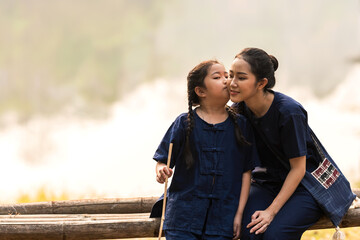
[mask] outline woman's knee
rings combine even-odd
[[[300,240],[302,235],[304,231],[304,229],[289,228],[290,227],[279,225],[271,225],[270,223],[270,225],[267,229],[263,234],[263,236],[262,240]]]

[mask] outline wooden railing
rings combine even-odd
[[[9,205],[0,205],[0,239],[12,240],[13,239],[41,240],[96,239],[111,239],[153,237],[158,237],[160,219],[156,218],[149,218],[149,213],[153,204],[157,198],[151,197],[145,198],[127,198],[76,200],[58,201]],[[360,208],[356,209],[350,209],[341,223],[340,227],[353,227],[360,226]],[[315,229],[334,228],[330,220],[324,217],[317,222],[311,229]],[[355,189],[355,193],[360,197],[360,191]]]

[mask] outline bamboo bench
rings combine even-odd
[[[20,204],[12,205],[0,205],[0,240],[4,239],[9,240],[16,239],[39,240],[98,239],[110,239],[133,238],[158,237],[160,218],[149,218],[149,213],[157,198],[153,197],[146,198],[124,198],[76,200],[58,201]],[[360,226],[360,208],[356,209],[350,209],[341,223],[340,227],[353,227]],[[329,219],[322,217],[310,230],[318,229],[333,228],[333,226]],[[356,195],[360,197],[360,190],[355,190]]]

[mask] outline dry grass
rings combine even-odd
[[[316,230],[306,231],[301,239],[302,240],[331,240],[333,235],[335,232],[335,227],[334,229]],[[345,234],[346,237],[344,238],[347,240],[356,240],[360,238],[360,227],[355,227],[353,228],[344,228],[340,230]]]
[[[38,188],[35,194],[23,193],[18,196],[16,200],[17,203],[23,203],[38,202],[53,201],[68,200],[69,198],[68,194],[64,192],[59,195],[56,195],[50,190],[45,187]]]

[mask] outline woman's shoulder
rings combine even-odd
[[[237,113],[236,112],[236,117],[238,121],[238,122],[245,123],[247,122],[247,120],[245,116],[241,114]]]
[[[247,128],[247,127],[249,123],[247,119],[244,115],[236,113],[235,115],[236,117],[237,123],[242,129]]]
[[[306,115],[306,111],[302,105],[297,101],[289,96],[279,92],[275,92],[274,90],[274,104],[279,111],[281,113],[285,115]]]

